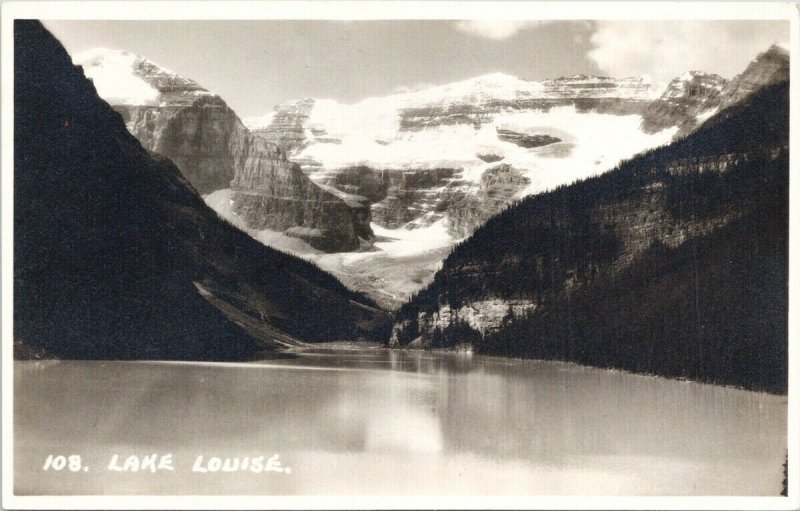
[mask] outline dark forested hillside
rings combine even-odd
[[[43,352],[69,358],[239,359],[279,342],[316,341],[375,337],[388,318],[367,299],[344,288],[336,279],[308,263],[268,248],[221,220],[205,204],[170,161],[147,153],[126,129],[121,117],[99,98],[93,86],[60,45],[37,21],[15,21],[14,148],[14,337],[20,353]]]
[[[394,345],[416,344],[442,346],[468,342],[484,353],[563,360],[781,392],[786,390],[788,295],[788,82],[765,88],[715,116],[686,138],[631,159],[607,174],[523,200],[486,223],[473,236],[454,249],[431,284],[400,309],[390,342]]]

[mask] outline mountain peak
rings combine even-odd
[[[72,58],[74,64],[84,66],[93,66],[102,65],[108,63],[123,63],[132,62],[138,59],[145,59],[143,57],[127,50],[122,50],[103,47],[96,47],[77,53]]]
[[[759,54],[748,66],[744,71],[729,81],[721,93],[724,98],[722,107],[729,106],[743,99],[757,90],[766,86],[784,81],[789,79],[790,65],[790,54],[787,46],[777,43],[772,45],[765,51]]]
[[[87,78],[91,79],[100,95],[111,104],[122,105],[160,105],[165,94],[187,94],[192,97],[211,94],[195,81],[181,77],[175,72],[165,68],[142,56],[129,51],[106,48],[93,48],[76,54],[72,59],[74,64],[82,67]]]
[[[790,53],[790,47],[788,43],[778,42],[773,43],[767,51],[767,53],[776,53],[785,55],[788,57]]]
[[[692,96],[699,98],[707,98],[715,95],[719,93],[728,81],[719,75],[696,70],[690,70],[671,80],[664,91],[661,96],[662,99],[681,98]]]
[[[672,81],[689,81],[694,79],[713,78],[723,78],[719,76],[719,75],[698,70],[690,70],[685,72],[679,77]]]
[[[495,91],[512,91],[527,90],[540,84],[533,82],[521,79],[515,76],[501,72],[493,72],[444,85],[420,90],[423,94],[427,91],[437,91],[451,94],[462,95],[467,95],[477,93],[487,93],[494,94]]]
[[[515,76],[501,72],[492,72],[472,78],[470,81],[479,83],[503,85],[508,84],[513,84],[520,81],[524,81]]]
[[[757,65],[766,62],[775,62],[782,63],[778,65],[783,65],[783,63],[788,63],[790,58],[790,48],[788,44],[775,42],[764,51],[758,54],[751,63],[751,65],[755,64]]]

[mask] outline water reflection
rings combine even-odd
[[[298,351],[294,357],[247,364],[195,364],[112,362],[15,362],[15,489],[21,493],[212,493],[517,494],[776,494],[780,489],[786,442],[786,401],[783,397],[549,362],[505,360],[466,355],[365,349]],[[294,469],[291,476],[222,475],[204,478],[186,469],[163,475],[109,473],[101,469],[113,453],[173,452],[178,467],[200,454],[223,457],[278,453]],[[46,455],[66,450],[83,454],[96,469],[81,478],[39,470]]]

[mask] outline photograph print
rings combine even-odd
[[[629,506],[658,507],[658,498],[689,497],[681,507],[721,508],[748,496],[752,510],[798,506],[797,383],[795,324],[790,316],[790,134],[790,71],[796,54],[798,10],[789,3],[721,3],[679,7],[593,3],[584,14],[565,4],[501,3],[491,19],[491,4],[393,3],[255,3],[228,8],[211,1],[197,11],[173,1],[114,9],[108,4],[74,4],[75,11],[46,3],[3,5],[3,500],[7,508],[213,507],[532,507],[609,506],[598,497],[641,497]]]

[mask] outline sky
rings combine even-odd
[[[59,38],[71,55],[96,47],[124,50],[139,54],[217,93],[242,117],[259,116],[271,111],[276,104],[306,97],[329,98],[346,103],[403,90],[448,83],[494,72],[503,72],[525,79],[540,80],[575,74],[600,74],[618,77],[649,75],[661,86],[688,70],[704,70],[729,78],[742,71],[754,57],[775,42],[788,43],[788,23],[784,21],[464,21],[435,20],[347,21],[325,20],[193,21],[49,21],[44,24]]]

